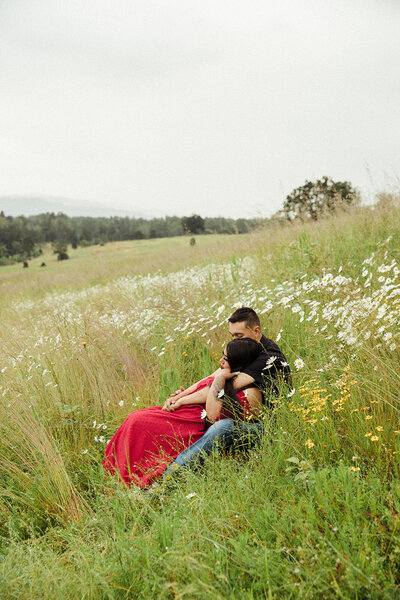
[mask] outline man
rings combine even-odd
[[[269,399],[277,392],[277,380],[280,378],[290,384],[290,369],[285,357],[277,344],[262,334],[259,317],[253,309],[244,307],[236,310],[228,320],[229,331],[233,339],[250,338],[260,343],[261,347],[260,353],[256,360],[236,376],[234,382],[234,388],[239,390],[252,385],[259,387],[263,394],[263,402],[269,404]],[[190,467],[200,462],[216,448],[227,448],[233,443],[234,439],[240,437],[250,447],[260,440],[264,432],[264,422],[253,423],[245,421],[236,422],[231,419],[221,419],[213,424],[199,440],[180,454],[164,473],[164,478],[169,476],[182,466]],[[211,387],[217,398],[219,390],[216,384]],[[219,374],[217,369],[215,375]]]

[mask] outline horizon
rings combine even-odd
[[[2,109],[0,116],[2,177],[0,184],[0,196],[33,196],[64,198],[69,203],[157,216],[195,214],[214,216],[228,212],[234,218],[267,217],[280,209],[287,195],[306,181],[328,175],[335,180],[351,182],[369,202],[374,192],[400,182],[400,127],[396,127],[400,102],[400,47],[398,40],[400,5],[389,0],[338,0],[332,7],[313,0],[273,2],[255,0],[250,7],[241,0],[213,0],[178,2],[120,0],[116,7],[103,0],[82,4],[73,0],[22,0],[18,3],[5,0],[0,5],[0,67],[2,71]]]

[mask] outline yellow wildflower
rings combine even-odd
[[[309,448],[315,447],[314,446],[315,444],[311,441],[313,440],[308,439],[305,443],[305,445]]]
[[[360,471],[360,467],[358,467],[350,466],[350,471],[357,472],[355,471]]]
[[[378,441],[379,439],[379,437],[375,435],[371,437],[371,441]]]
[[[381,432],[382,430],[383,432],[383,427],[382,426],[378,426],[377,425],[376,430]]]

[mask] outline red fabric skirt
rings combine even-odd
[[[190,404],[182,406],[173,412],[164,411],[161,407],[151,407],[134,411],[125,420],[116,432],[106,447],[103,465],[107,471],[118,474],[123,481],[129,485],[133,483],[140,487],[147,487],[157,479],[171,462],[184,450],[201,438],[205,434],[204,423],[200,416],[206,404]],[[200,381],[195,391],[208,387],[212,382],[214,378],[210,376]],[[238,397],[244,406],[246,402],[246,396],[245,392],[238,392]]]
[[[120,478],[129,485],[133,483],[140,487],[146,487],[156,480],[173,460],[186,448],[193,444],[204,435],[204,422],[200,416],[206,404],[191,404],[182,406],[173,412],[164,411],[161,407],[151,407],[134,411],[127,417],[106,446],[105,453],[104,468],[110,472],[119,474]],[[210,385],[214,377],[209,377],[199,382],[196,391]]]

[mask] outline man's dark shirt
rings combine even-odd
[[[263,403],[265,400],[265,396],[275,395],[277,391],[277,379],[281,378],[289,385],[291,385],[290,369],[285,357],[279,347],[274,341],[269,339],[262,335],[260,342],[262,349],[257,357],[248,367],[244,368],[242,372],[248,375],[254,379],[256,386],[260,388],[263,393]]]

